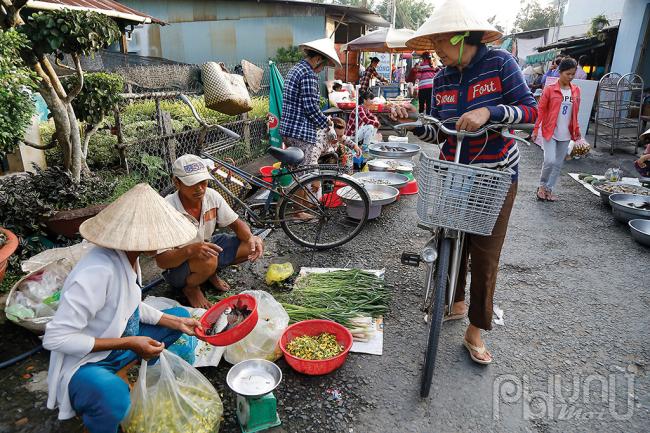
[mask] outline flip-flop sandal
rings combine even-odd
[[[540,192],[542,188],[543,187],[538,187],[536,193],[536,197],[538,201],[545,201],[547,200],[545,195],[543,193],[542,195],[544,196],[540,196]]]
[[[468,313],[466,310],[465,312],[461,313],[454,313],[447,315],[446,314],[443,318],[443,323],[445,322],[463,319],[467,317]]]
[[[493,359],[485,360],[478,358],[474,356],[474,352],[480,355],[482,355],[487,352],[487,350],[484,344],[480,347],[475,346],[470,343],[464,338],[463,344],[467,349],[472,360],[478,364],[487,365],[491,363]]]

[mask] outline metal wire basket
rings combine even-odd
[[[493,229],[511,184],[512,170],[499,171],[435,159],[422,154],[420,161],[420,168],[417,182],[419,189],[417,212],[419,219],[426,224],[481,235],[490,235]]]

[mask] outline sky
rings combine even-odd
[[[476,8],[489,17],[497,15],[497,20],[495,21],[505,27],[507,31],[511,30],[515,19],[521,5],[521,0],[469,0],[469,2],[476,5]],[[426,0],[436,6],[438,6],[444,2],[444,0]],[[540,4],[544,6],[554,2],[553,0],[540,0]]]

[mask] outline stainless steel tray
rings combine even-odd
[[[408,173],[413,172],[415,166],[413,162],[408,160],[390,159],[383,159],[373,159],[368,161],[367,163],[370,171],[379,172],[387,172]]]
[[[379,142],[370,144],[368,148],[371,155],[379,156],[383,158],[395,159],[396,158],[411,158],[416,155],[421,151],[421,147],[419,145],[407,143],[399,143]]]
[[[272,362],[261,359],[250,359],[238,363],[231,368],[227,374],[226,381],[229,388],[239,395],[247,397],[260,397],[273,391],[280,383],[282,379],[282,373],[279,367]]]
[[[650,210],[639,209],[635,207],[646,204],[650,206],[650,196],[631,194],[610,194],[609,199],[614,217],[621,222],[627,223],[631,220],[636,219],[650,219]]]
[[[408,177],[402,174],[387,172],[361,172],[351,175],[364,185],[387,185],[399,189],[406,185],[409,181]]]
[[[631,184],[624,182],[610,182],[603,181],[593,183],[592,186],[600,195],[601,200],[605,205],[609,206],[609,196],[614,193],[609,192],[602,189],[602,187],[606,185],[625,186],[630,188],[629,194],[650,195],[650,189],[637,185]]]
[[[370,196],[371,201],[370,206],[376,206],[390,204],[396,200],[399,194],[399,189],[385,185],[364,185],[364,188]],[[362,202],[359,196],[348,186],[338,189],[337,193],[346,204],[350,203],[354,205],[358,205],[358,203]]]
[[[634,219],[629,221],[628,225],[629,225],[632,236],[636,241],[643,245],[650,247],[650,220],[640,219]]]

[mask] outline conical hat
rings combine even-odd
[[[447,33],[462,33],[468,31],[481,31],[485,32],[482,42],[487,43],[500,39],[503,34],[499,31],[482,16],[477,12],[475,7],[472,7],[467,0],[447,0],[440,6],[435,8],[433,13],[418,29],[413,37],[406,42],[407,47],[419,50],[425,50],[434,48],[431,42],[432,36]]]
[[[330,59],[329,66],[342,67],[337,54],[334,44],[332,40],[328,38],[324,38],[300,44],[299,46],[303,51],[309,49],[317,52]]]
[[[191,222],[162,198],[152,187],[144,182],[135,186],[112,203],[94,217],[87,220],[80,226],[80,234],[87,240],[97,245],[108,248],[126,251],[152,251],[180,246],[193,240],[197,235],[197,229]]]

